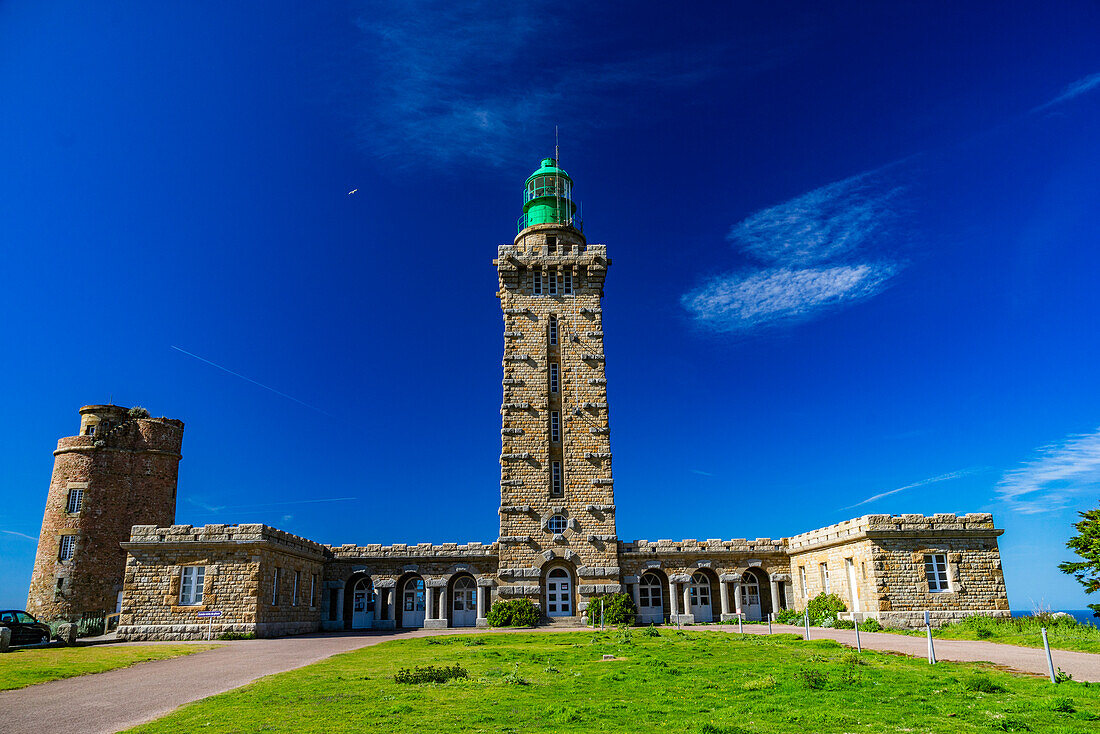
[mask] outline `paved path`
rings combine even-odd
[[[1018,671],[1045,676],[1049,676],[1046,656],[1043,648],[1031,648],[997,643],[977,641],[934,639],[934,650],[938,661],[987,662]],[[860,632],[860,642],[864,649],[895,652],[923,658],[927,658],[927,638],[888,633]],[[1100,654],[1052,650],[1054,666],[1072,674],[1075,680],[1100,682]],[[856,644],[855,631],[812,627],[810,639],[832,639],[854,648]],[[777,632],[793,633],[804,636],[804,627],[775,624],[773,628]],[[767,625],[744,625],[744,633],[768,634]],[[737,633],[737,625],[712,626],[688,628],[714,630]]]
[[[231,642],[218,649],[174,659],[144,663],[128,668],[45,683],[14,691],[0,692],[0,733],[25,734],[116,732],[160,717],[182,705],[244,685],[260,677],[295,669],[331,656],[390,640],[446,634],[479,634],[485,630],[453,630],[304,635],[277,639]],[[944,661],[983,661],[1025,672],[1047,675],[1044,650],[977,641],[935,640],[937,659]],[[863,648],[925,657],[926,638],[883,633],[861,633]],[[1100,654],[1053,651],[1055,665],[1073,674],[1075,680],[1100,681]],[[855,631],[812,628],[811,639],[829,638],[855,647]],[[687,627],[693,631],[739,632],[736,625]],[[766,625],[745,625],[745,634],[768,634]],[[774,631],[803,634],[803,627],[774,625]],[[544,631],[567,632],[578,628],[554,628]]]

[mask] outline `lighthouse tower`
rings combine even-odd
[[[604,245],[588,244],[573,193],[573,179],[550,157],[525,180],[522,211],[513,244],[498,247],[498,290],[504,321],[500,531],[498,592],[504,597],[530,597],[550,619],[579,615],[592,595],[620,591],[603,338],[603,283],[610,262]]]

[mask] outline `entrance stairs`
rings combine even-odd
[[[544,616],[540,622],[540,627],[559,628],[567,628],[582,627],[586,626],[583,616],[558,617],[549,618]]]

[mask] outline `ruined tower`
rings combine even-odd
[[[604,280],[609,263],[604,245],[588,245],[573,194],[573,180],[549,157],[525,182],[523,211],[513,244],[498,247],[498,286],[504,320],[499,586],[501,596],[531,598],[550,618],[577,616],[592,595],[620,590],[603,340],[602,303]]]
[[[122,589],[126,554],[119,544],[130,539],[131,526],[141,524],[170,525],[174,523],[178,469],[184,424],[179,420],[149,417],[147,411],[111,405],[91,405],[80,408],[80,434],[59,439],[27,604],[28,611],[42,619],[76,619],[83,613],[114,612]]]

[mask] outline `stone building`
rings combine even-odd
[[[552,159],[545,159],[524,185],[524,207],[513,243],[499,246],[495,262],[504,324],[501,420],[500,535],[495,543],[324,545],[262,525],[181,526],[137,521],[123,547],[128,554],[124,573],[111,579],[124,582],[120,635],[132,639],[185,638],[220,631],[252,632],[265,636],[334,629],[474,626],[486,624],[487,609],[496,598],[529,598],[540,606],[546,622],[573,622],[593,599],[606,593],[631,593],[642,623],[727,621],[742,615],[752,621],[784,608],[801,608],[818,592],[838,593],[856,618],[876,617],[890,624],[909,625],[930,609],[938,622],[975,613],[1009,615],[993,519],[987,514],[916,516],[871,515],[797,536],[775,539],[622,541],[617,532],[603,341],[603,283],[611,263],[604,245],[587,243],[572,191],[573,181]],[[202,611],[222,613],[209,628],[197,615]]]

